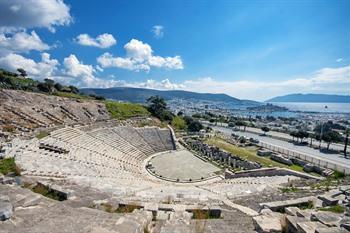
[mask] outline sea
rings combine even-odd
[[[350,113],[350,103],[311,103],[291,102],[273,102],[275,103],[270,103],[272,104],[288,108],[290,111],[309,112],[330,113]]]

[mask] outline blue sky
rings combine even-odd
[[[293,93],[321,93],[350,94],[350,16],[350,0],[326,1],[206,1],[202,0],[184,1],[111,1],[8,0],[0,0],[0,67],[14,70],[19,67],[27,69],[31,77],[41,79],[48,77],[64,83],[85,87],[98,87],[129,86],[162,89],[181,89],[202,92],[225,93],[240,98],[262,100],[278,95]]]

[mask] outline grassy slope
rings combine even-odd
[[[218,147],[239,157],[246,159],[250,161],[259,162],[262,166],[267,167],[275,167],[288,168],[297,171],[301,171],[302,173],[302,167],[296,165],[288,166],[277,162],[272,160],[269,158],[265,157],[261,157],[257,155],[256,150],[252,149],[247,149],[239,147],[238,147],[223,140],[218,138],[211,138],[206,141],[208,144],[217,146]]]
[[[141,117],[150,116],[150,114],[146,108],[142,105],[138,104],[126,103],[122,103],[110,101],[105,101],[105,103],[106,107],[111,115],[112,118],[120,119],[124,119],[132,117]]]

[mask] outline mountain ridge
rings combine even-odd
[[[350,95],[344,95],[324,94],[304,94],[298,93],[296,94],[290,94],[282,96],[278,96],[267,100],[263,102],[299,102],[303,103],[301,102],[307,103],[305,102],[314,103],[350,103]]]
[[[83,88],[79,90],[85,94],[93,94],[103,96],[106,98],[111,99],[125,101],[141,103],[145,103],[147,98],[151,96],[158,95],[162,97],[166,100],[169,100],[177,98],[180,99],[193,99],[209,101],[226,102],[240,104],[258,104],[260,103],[255,101],[249,100],[243,100],[230,96],[226,94],[202,93],[180,90],[158,90],[145,88],[123,87],[114,87],[112,88]]]

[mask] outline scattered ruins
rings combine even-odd
[[[267,157],[284,165],[302,164],[304,170],[318,172],[321,176],[283,168],[265,167],[261,164],[228,152],[220,148],[206,144],[201,136],[177,138],[171,127],[159,127],[152,123],[152,119],[144,118],[137,118],[120,121],[111,120],[105,107],[101,102],[90,100],[78,100],[18,91],[0,90],[0,125],[3,138],[9,142],[3,143],[0,152],[3,158],[14,158],[20,174],[12,174],[0,175],[0,232],[89,232],[93,233],[106,232],[158,232],[163,233],[176,232],[347,232],[350,228],[350,187],[325,178],[331,174],[312,164],[279,155],[265,149],[259,149],[256,156]],[[43,128],[48,132],[42,137],[32,137]]]

